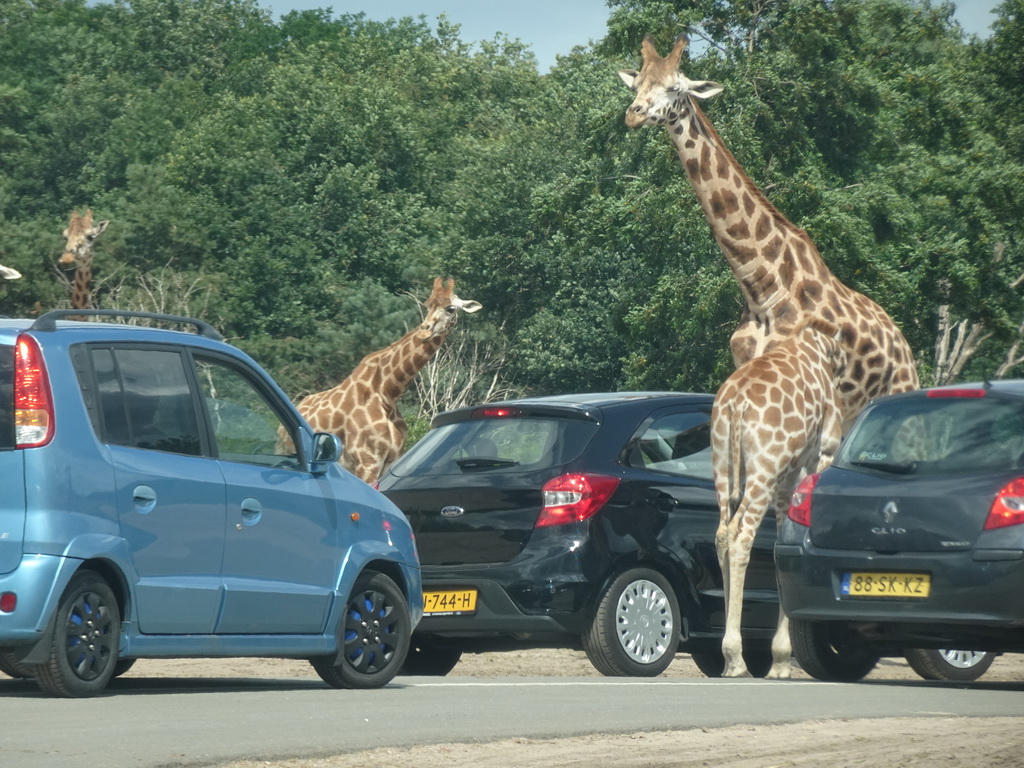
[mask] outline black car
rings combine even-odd
[[[830,468],[806,478],[797,490],[775,550],[783,605],[790,621],[794,651],[803,668],[815,677],[830,680],[858,680],[869,672],[881,656],[904,655],[923,677],[974,679],[1000,652],[1024,652],[1024,433],[1024,381],[970,384],[924,390],[879,399],[868,407],[855,424]],[[958,678],[951,648],[974,648],[973,656],[959,658],[963,676]]]
[[[410,674],[447,674],[465,651],[547,646],[582,647],[598,671],[608,675],[652,676],[662,673],[680,649],[689,652],[705,674],[720,675],[724,665],[720,647],[724,624],[723,586],[714,541],[719,516],[712,481],[709,422],[713,396],[705,394],[619,393],[532,398],[455,410],[436,416],[428,434],[385,474],[378,486],[407,515],[413,527],[422,564],[426,607],[403,671]],[[748,573],[744,619],[746,654],[753,671],[766,674],[771,664],[770,641],[777,622],[778,601],[772,554],[775,522],[767,519],[758,535]]]

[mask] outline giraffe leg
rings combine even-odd
[[[749,497],[745,497],[728,526],[727,535],[727,568],[723,569],[723,577],[725,589],[726,623],[722,644],[722,650],[725,662],[723,677],[751,677],[742,654],[742,640],[741,625],[745,576],[752,542],[752,532],[748,528],[746,521],[751,505]]]
[[[778,624],[771,644],[773,664],[766,678],[773,679],[790,679],[792,674],[792,648],[789,629],[789,620],[785,614],[780,600]],[[781,522],[781,517],[785,515],[792,497],[792,493],[798,483],[807,473],[807,469],[800,468],[780,480],[774,500],[774,512],[777,522]],[[829,439],[829,451],[827,460],[830,464],[832,455],[839,444],[841,421],[836,410],[832,426],[834,430],[834,443]],[[810,459],[813,467],[814,459]]]
[[[742,641],[739,631],[739,624],[737,620],[734,632],[730,634],[730,617],[742,612],[742,595],[738,604],[734,603],[731,591],[731,583],[732,559],[729,554],[733,533],[728,507],[728,500],[726,500],[721,519],[716,534],[716,549],[722,576],[726,618],[726,631],[722,643],[722,651],[726,662],[724,676],[742,676],[742,672],[738,675],[729,675],[727,671],[735,666],[729,660],[738,657],[745,671],[745,663],[742,659]]]
[[[792,674],[792,649],[789,628],[789,621],[780,605],[778,625],[771,645],[773,660],[772,666],[767,676],[770,679],[790,679]]]

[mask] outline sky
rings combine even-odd
[[[436,26],[436,18],[444,12],[449,21],[461,25],[461,38],[465,43],[491,39],[499,32],[528,44],[537,58],[540,71],[545,72],[555,64],[556,56],[568,54],[573,47],[602,39],[606,30],[605,24],[610,12],[605,0],[259,0],[259,6],[270,9],[275,18],[292,10],[331,8],[335,14],[364,12],[370,20],[383,21],[394,18],[426,16],[431,26]],[[956,18],[967,32],[986,37],[994,18],[992,11],[1001,0],[958,0]]]

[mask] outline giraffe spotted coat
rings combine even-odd
[[[96,238],[103,233],[109,224],[107,220],[99,221],[94,226],[92,208],[86,210],[85,214],[79,215],[77,210],[72,212],[69,222],[63,233],[65,244],[59,263],[65,265],[77,265],[71,288],[71,307],[75,309],[91,309],[93,305],[92,297],[93,249]]]
[[[715,541],[726,595],[726,629],[723,645],[725,676],[744,676],[748,674],[741,652],[740,610],[732,610],[742,605],[744,579],[755,535],[767,513],[784,514],[796,484],[805,474],[823,469],[830,464],[841,439],[842,412],[838,384],[847,362],[838,327],[813,317],[792,335],[772,345],[764,354],[741,365],[718,389],[712,411],[712,462],[720,519]],[[779,625],[772,643],[773,665],[768,677],[789,678],[791,651],[787,620],[780,606]]]
[[[641,70],[620,71],[620,78],[636,95],[626,112],[625,123],[634,129],[644,125],[665,126],[718,244],[743,293],[746,305],[739,325],[731,339],[731,349],[736,366],[761,355],[770,344],[792,334],[813,316],[837,325],[849,362],[839,382],[845,431],[871,398],[918,388],[918,376],[909,344],[886,312],[871,299],[849,288],[833,275],[806,232],[793,224],[769,201],[736,160],[695,100],[713,97],[724,89],[717,82],[689,80],[678,68],[687,41],[680,37],[668,57],[660,57],[649,37],[643,41]]]
[[[478,302],[461,299],[454,294],[454,280],[437,277],[426,305],[426,316],[420,325],[386,348],[366,355],[347,378],[334,388],[307,396],[296,407],[316,431],[334,433],[343,442],[342,466],[367,483],[374,483],[387,467],[398,458],[404,445],[407,429],[398,409],[397,402],[423,366],[434,356],[456,323],[458,310],[473,313],[482,308]]]

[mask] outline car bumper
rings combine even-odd
[[[17,569],[0,576],[0,594],[9,593],[16,595],[17,602],[14,612],[0,612],[0,647],[10,648],[32,644],[41,638],[63,588],[81,561],[64,557],[48,555],[24,555]]]
[[[797,543],[783,531],[775,548],[778,583],[784,611],[790,619],[809,621],[843,621],[859,624],[862,632],[881,641],[904,642],[914,641],[924,643],[932,636],[938,642],[960,639],[991,637],[1003,648],[1018,644],[1024,649],[1024,610],[1019,597],[1024,588],[1024,551],[992,550],[888,555],[858,551],[816,549],[806,535]],[[897,597],[850,597],[840,591],[844,572],[921,573],[930,576],[930,593],[926,598]]]
[[[579,542],[567,539],[560,543],[551,540],[546,547],[526,550],[515,560],[498,565],[448,566],[422,566],[423,592],[472,589],[477,591],[477,604],[475,613],[425,614],[417,629],[419,634],[452,633],[466,636],[475,635],[528,633],[579,634],[586,630],[589,601],[609,563],[603,568],[588,566],[587,561],[597,560]]]

